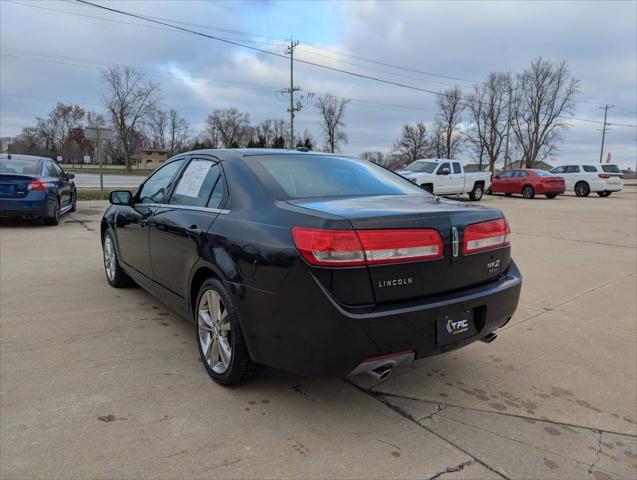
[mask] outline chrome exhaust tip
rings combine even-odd
[[[383,380],[390,376],[393,370],[393,364],[386,364],[388,365],[383,365],[376,368],[367,372],[376,380],[379,381]]]

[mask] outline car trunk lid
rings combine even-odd
[[[15,174],[0,174],[0,198],[21,198],[26,196],[28,192],[28,184],[37,178],[35,176]]]
[[[468,255],[462,255],[463,230],[467,225],[502,218],[502,214],[499,210],[447,200],[425,195],[393,195],[388,196],[355,197],[289,200],[294,205],[347,219],[355,231],[373,230],[434,229],[439,233],[442,240],[443,250],[442,258],[435,259],[383,264],[371,264],[366,267],[376,304],[440,294],[480,284],[498,277],[509,263],[509,248],[500,248]],[[348,267],[333,267],[332,276],[347,275]],[[454,257],[453,240],[457,240],[460,247]]]

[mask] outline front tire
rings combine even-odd
[[[469,194],[469,198],[473,201],[477,201],[481,200],[482,196],[483,196],[484,190],[482,186],[478,184],[476,184],[473,189]]]
[[[104,267],[108,283],[113,287],[118,288],[129,286],[133,284],[132,279],[124,272],[119,264],[112,233],[110,229],[105,232],[102,244],[103,248]]]
[[[582,181],[577,183],[574,188],[576,196],[581,197],[587,197],[590,193],[590,187],[587,183]]]
[[[56,201],[52,215],[43,219],[45,225],[51,226],[55,226],[59,224],[60,209],[60,205],[59,200],[56,200]]]
[[[608,197],[610,196],[612,192],[608,191],[605,191],[601,192],[597,192],[597,195],[601,197]]]
[[[534,188],[528,185],[522,189],[522,196],[526,199],[533,199],[535,195]]]
[[[257,376],[262,366],[253,362],[246,347],[239,320],[239,312],[230,294],[219,280],[215,278],[210,278],[203,283],[197,297],[195,316],[195,335],[201,359],[206,371],[215,382],[221,385],[228,386],[245,382]]]

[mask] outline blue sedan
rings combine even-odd
[[[61,214],[75,210],[77,197],[75,186],[73,180],[74,174],[65,172],[56,162],[48,158],[24,155],[2,154],[0,158],[0,217],[16,217],[28,219],[42,219],[46,225],[57,225]]]

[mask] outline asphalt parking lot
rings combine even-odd
[[[554,200],[486,197],[483,203],[504,209],[512,227],[513,254],[525,277],[519,311],[492,344],[476,343],[466,348],[397,369],[387,381],[377,384],[368,376],[341,380],[301,378],[269,369],[251,384],[231,389],[220,388],[208,378],[199,359],[192,326],[139,288],[111,289],[104,278],[98,224],[106,202],[81,202],[76,213],[63,217],[58,227],[45,227],[16,222],[3,223],[0,232],[0,478],[36,478],[440,478],[555,478],[582,479],[635,478],[637,474],[637,388],[636,251],[637,187],[631,187],[608,198],[563,196]]]

